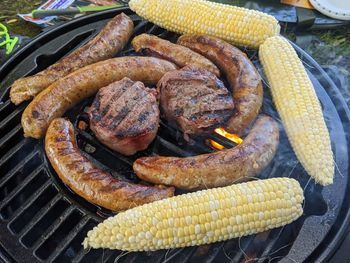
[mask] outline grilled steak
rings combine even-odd
[[[198,135],[206,133],[223,124],[230,118],[233,113],[234,103],[231,95],[224,85],[222,81],[217,78],[212,72],[188,66],[179,70],[166,73],[157,84],[160,91],[160,102],[162,111],[170,123],[176,126],[186,134],[194,134]]]
[[[159,111],[156,99],[156,91],[145,87],[142,82],[136,82],[124,77],[122,80],[113,83],[99,90],[88,113],[90,121],[90,127],[100,141],[107,146],[112,149],[126,155],[131,155],[138,151],[146,149],[151,142],[155,137],[158,129],[159,121]]]

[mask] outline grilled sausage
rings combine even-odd
[[[135,81],[139,81],[151,84],[156,84],[163,75],[167,72],[176,69],[175,65],[167,61],[156,58],[146,57],[118,57],[87,66],[72,73],[64,78],[57,81],[39,94],[34,99],[26,108],[22,116],[22,125],[25,137],[41,138],[44,135],[49,124],[53,119],[63,115],[65,111],[84,99],[94,94],[101,88],[113,82],[121,79],[127,77]]]
[[[169,41],[165,40],[153,35],[146,34],[142,34],[135,37],[132,41],[132,45],[136,52],[142,51],[148,55],[164,59],[174,63],[181,68],[182,67],[189,65],[195,66],[201,69],[205,69],[213,73],[217,76],[220,76],[220,71],[210,60],[186,47],[175,44]]]
[[[59,118],[52,121],[48,129],[45,139],[45,150],[48,158],[54,169],[62,181],[72,189],[76,193],[90,202],[114,211],[120,211],[147,203],[173,196],[175,188],[155,187],[133,184],[116,179],[108,173],[101,170],[93,165],[86,157],[82,155],[77,146],[74,134],[73,126],[69,121],[62,118]]]
[[[229,132],[241,134],[251,124],[258,114],[262,104],[263,98],[263,90],[260,76],[256,69],[252,63],[243,52],[224,41],[216,38],[203,35],[184,35],[179,38],[177,42],[179,44],[190,48],[206,57],[212,61],[224,72],[233,92],[235,107],[234,114],[227,123],[226,128]]]
[[[184,189],[191,190],[218,187],[229,185],[241,178],[245,178],[253,176],[259,173],[267,166],[274,156],[279,142],[279,128],[277,122],[270,117],[261,114],[257,119],[252,129],[242,144],[230,149],[223,150],[218,152],[183,158],[171,157],[145,157],[137,159],[133,164],[133,168],[138,177],[146,181],[158,184],[172,185]]]
[[[30,99],[59,79],[80,68],[106,59],[111,58],[125,46],[131,35],[134,27],[133,22],[128,16],[123,13],[121,13],[108,22],[107,24],[98,35],[86,44],[41,72],[37,73],[36,75],[23,78],[16,80],[13,84],[10,91],[10,97],[12,102],[17,105],[26,100]]]

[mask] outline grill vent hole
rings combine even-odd
[[[29,206],[17,217],[15,219],[13,222],[11,222],[9,226],[12,231],[16,234],[20,233],[22,230],[24,228],[29,224],[42,208],[46,206],[58,192],[54,187],[50,186]]]
[[[41,186],[48,180],[48,176],[41,170],[28,184],[19,191],[18,192],[0,211],[0,216],[6,220],[10,218],[15,212],[16,210],[25,204],[36,191]]]
[[[22,243],[27,247],[29,248],[33,246],[37,240],[43,238],[43,236],[46,230],[55,223],[55,222],[61,215],[69,206],[71,204],[61,199],[55,203],[45,215],[21,238]]]
[[[30,159],[27,163],[26,162],[22,168],[21,166],[21,170],[14,173],[15,174],[0,187],[0,200],[2,200],[10,193],[19,185],[20,185],[22,181],[38,167],[41,162],[39,155],[35,155],[34,157]]]
[[[52,235],[46,239],[46,240],[35,252],[36,256],[40,257],[39,258],[44,260],[48,258],[56,249],[65,244],[61,244],[61,242],[64,238],[68,236],[70,231],[74,228],[74,226],[78,224],[82,217],[81,213],[77,212],[79,211],[74,211],[66,218],[64,222],[60,224],[60,225]]]
[[[77,255],[82,252],[83,248],[81,244],[86,236],[87,232],[93,228],[97,223],[91,220],[89,220],[81,230],[77,233],[75,237],[69,244],[60,254],[53,262],[56,263],[67,262],[71,262],[74,258]]]

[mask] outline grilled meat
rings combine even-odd
[[[45,151],[51,164],[62,181],[72,189],[76,193],[90,202],[115,211],[119,211],[124,210],[147,203],[173,196],[174,192],[174,188],[163,187],[161,186],[153,187],[129,183],[117,179],[113,177],[108,173],[99,169],[84,156],[81,153],[76,143],[73,126],[69,121],[62,118],[57,118],[51,122],[45,138]]]
[[[59,79],[80,68],[112,57],[123,48],[129,39],[133,31],[134,26],[132,21],[128,16],[123,13],[121,13],[109,21],[105,27],[101,31],[98,35],[86,44],[60,60],[46,69],[34,75],[16,80],[13,84],[10,91],[10,97],[12,102],[17,105],[26,100],[30,99]]]
[[[225,75],[233,91],[233,95],[235,104],[235,110],[233,115],[227,123],[226,128],[229,131],[233,133],[242,134],[247,127],[252,123],[258,114],[262,105],[263,97],[263,90],[260,76],[253,64],[249,59],[246,54],[223,40],[217,38],[204,35],[183,35],[178,39],[177,43],[187,47],[201,54],[216,64]]]
[[[174,157],[143,157],[134,161],[133,168],[138,177],[146,181],[158,184],[172,185],[183,189],[192,190],[210,188],[230,185],[234,183],[239,179],[246,179],[251,176],[255,176],[265,168],[273,158],[276,152],[279,141],[279,128],[277,122],[273,119],[265,115],[261,115],[257,119],[251,131],[245,139],[243,143],[233,148],[201,155],[182,158]]]
[[[93,64],[80,69],[57,81],[39,94],[34,99],[27,107],[23,113],[21,123],[26,137],[40,138],[45,135],[46,130],[52,120],[63,115],[65,111],[86,98],[93,95],[101,88],[115,81],[120,80],[125,77],[151,84],[156,84],[163,75],[167,72],[176,69],[175,65],[167,61],[156,58],[146,57],[118,57]]]
[[[175,125],[186,134],[195,134],[197,135],[212,131],[215,128],[225,123],[232,116],[234,105],[232,96],[221,81],[212,73],[205,70],[201,70],[191,66],[187,66],[179,70],[166,73],[161,79],[157,85],[160,90],[160,99],[161,109],[170,123]]]
[[[207,70],[213,73],[217,76],[220,76],[220,71],[210,60],[186,47],[172,43],[172,42],[165,40],[153,35],[146,34],[142,34],[137,36],[132,40],[132,44],[136,52],[142,52],[150,56],[158,57],[172,62],[181,68],[182,67],[189,65],[195,66],[201,69]]]
[[[134,82],[128,78],[124,78],[105,87],[99,90],[88,113],[90,121],[90,127],[100,141],[108,147],[125,155],[131,155],[138,151],[146,149],[151,142],[155,138],[159,124],[159,111],[158,104],[156,100],[156,90],[152,89],[146,88],[142,82]]]

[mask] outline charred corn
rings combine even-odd
[[[274,102],[283,122],[287,135],[297,157],[309,175],[322,185],[327,185],[333,183],[334,167],[333,156],[329,133],[324,120],[321,107],[312,83],[302,63],[294,49],[287,40],[280,36],[276,36],[268,39],[260,46],[259,55],[261,61],[270,86]]]
[[[261,44],[269,37],[279,34],[280,28],[278,22],[274,17],[264,13],[239,7],[233,6],[201,0],[131,0],[129,3],[130,8],[142,17],[168,30],[183,34],[204,34],[214,36],[223,39],[236,45],[245,46],[256,48]]]
[[[219,188],[210,189],[177,196],[137,207],[118,214],[101,223],[88,233],[83,243],[84,247],[118,249],[128,251],[150,251],[162,249],[185,247],[206,244],[252,234],[283,226],[295,220],[303,213],[302,204],[304,198],[302,189],[296,180],[288,178],[275,178],[255,181]]]

